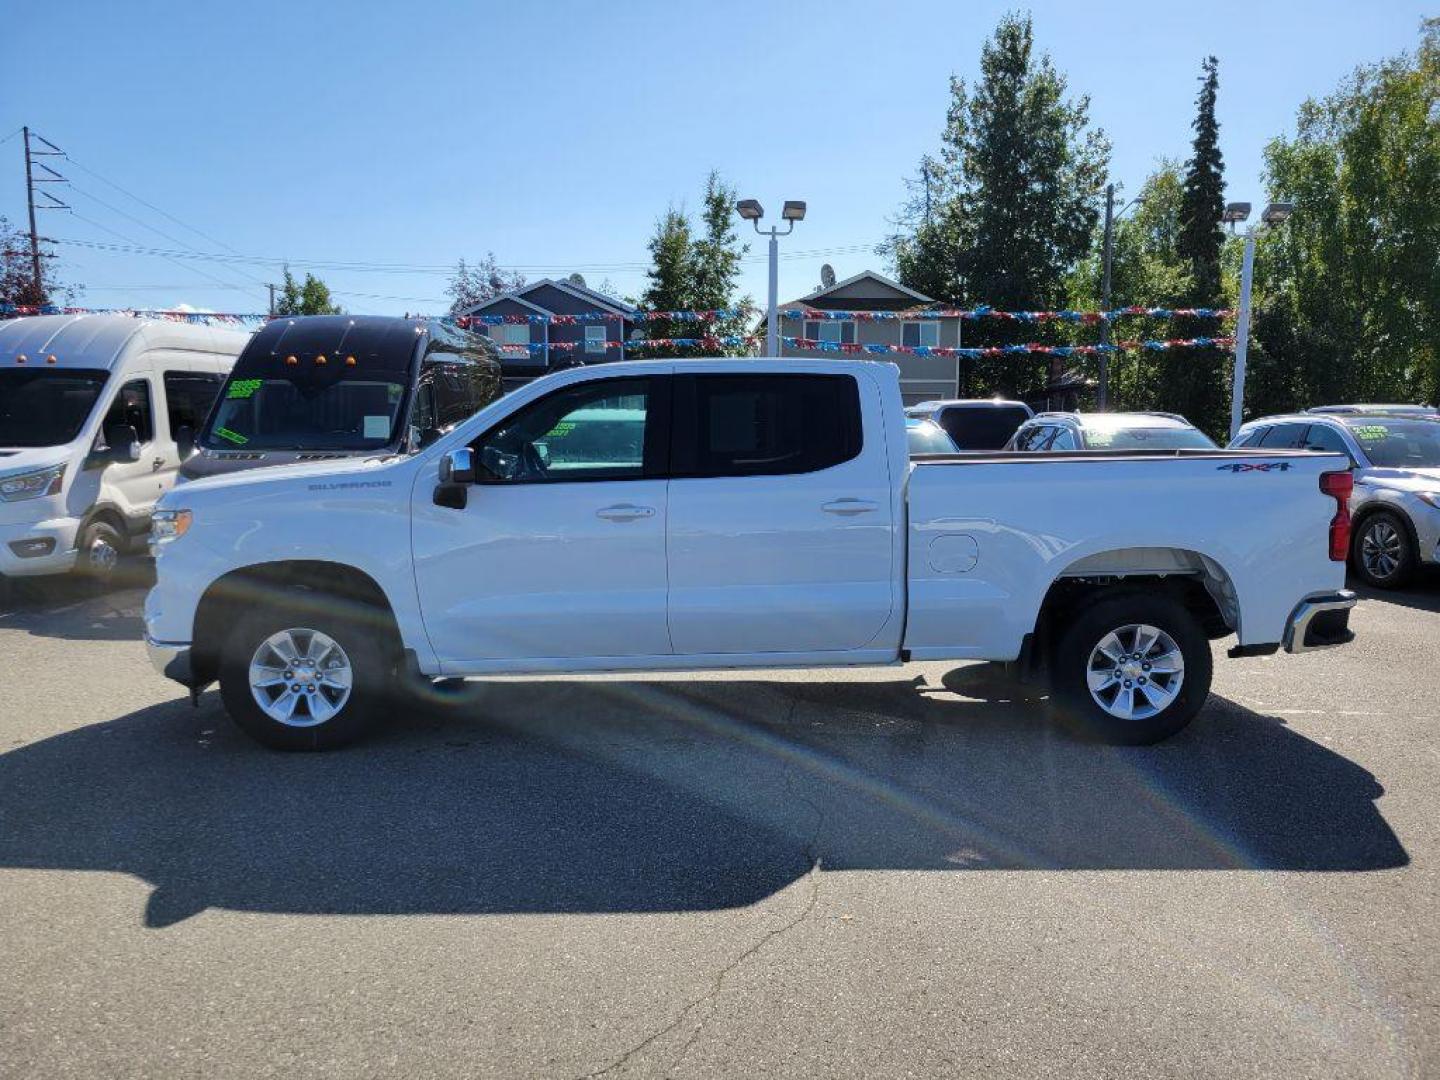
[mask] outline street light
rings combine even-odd
[[[782,210],[782,219],[789,224],[783,233],[775,226],[763,231],[758,223],[765,215],[761,205],[755,198],[737,201],[736,210],[741,218],[751,222],[757,234],[769,236],[769,277],[766,352],[769,357],[779,357],[778,310],[778,237],[792,233],[795,223],[805,218],[806,206],[805,201],[785,200]]]
[[[1230,439],[1234,439],[1241,425],[1245,385],[1253,275],[1253,266],[1257,235],[1260,230],[1282,224],[1293,214],[1294,204],[1287,202],[1271,202],[1262,213],[1260,222],[1250,225],[1245,233],[1240,286],[1240,304],[1237,318],[1230,432]],[[1233,225],[1248,219],[1251,207],[1249,203],[1232,203],[1227,205],[1222,221]]]

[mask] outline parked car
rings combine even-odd
[[[949,434],[957,449],[964,451],[984,451],[1002,449],[1018,426],[1033,415],[1032,410],[1022,402],[996,399],[963,399],[930,401],[906,407],[907,416],[934,421]]]
[[[1372,414],[1376,413],[1399,414],[1440,415],[1440,407],[1414,404],[1340,404],[1336,405],[1319,406],[1304,410],[1311,414]]]
[[[1210,640],[1236,632],[1235,656],[1303,651],[1344,641],[1353,595],[1343,591],[1350,473],[1342,456],[1210,450],[1052,458],[977,454],[910,460],[897,370],[889,365],[791,358],[620,362],[557,373],[512,392],[415,455],[292,466],[200,480],[169,493],[154,519],[158,582],[145,601],[145,637],[156,668],[193,690],[218,680],[226,711],[252,736],[272,747],[317,750],[350,742],[382,717],[396,681],[515,673],[894,664],[903,660],[1018,660],[1049,672],[1053,700],[1083,729],[1123,743],[1154,742],[1182,728],[1203,705],[1211,680]],[[622,421],[560,470],[552,441],[608,410]],[[621,437],[642,416],[640,439]]]
[[[1175,414],[1153,412],[1088,414],[1059,412],[1039,413],[1016,432],[1006,449],[1020,451],[1123,450],[1197,450],[1216,449],[1216,444],[1184,418]]]
[[[906,416],[906,432],[910,455],[943,454],[956,453],[958,449],[948,433],[933,421]]]
[[[436,320],[342,315],[274,319],[256,334],[240,356],[198,439],[199,451],[186,459],[180,473],[185,480],[260,467],[348,457],[409,452],[429,443],[503,393],[499,354],[489,339]]]
[[[1270,417],[1244,424],[1231,444],[1232,448],[1252,448],[1302,450],[1346,454],[1355,472],[1350,565],[1358,577],[1379,588],[1396,588],[1406,583],[1420,565],[1440,565],[1440,416],[1380,412],[1368,414],[1313,412]]]
[[[101,578],[111,575],[121,554],[146,535],[154,502],[173,484],[183,456],[248,336],[239,332],[165,321],[148,321],[120,315],[57,315],[20,318],[0,323],[0,577],[36,576],[77,570]]]

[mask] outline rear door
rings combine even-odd
[[[668,527],[669,627],[677,655],[842,652],[865,648],[886,624],[894,604],[893,510],[879,389],[869,380],[841,374],[677,374]]]

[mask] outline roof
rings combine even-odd
[[[116,314],[71,314],[46,316],[28,316],[0,322],[0,363],[9,368],[21,354],[30,362],[53,355],[60,367],[110,367],[117,361],[131,341],[137,339],[150,348],[171,348],[236,356],[250,339],[250,333],[189,323],[139,318]]]
[[[487,308],[502,300],[511,300],[534,309],[538,313],[550,315],[555,313],[525,298],[529,294],[542,287],[547,286],[558,289],[599,308],[619,314],[632,314],[638,309],[614,298],[566,280],[543,278],[520,287],[491,297],[465,310],[463,314],[470,315],[481,313]]]
[[[907,295],[922,303],[929,304],[936,303],[934,299],[876,272],[866,270],[828,286],[823,286],[790,303],[795,304],[805,304],[864,279],[874,280],[887,287]]]
[[[1100,413],[1042,412],[1036,414],[1029,423],[1068,421],[1084,429],[1099,430],[1141,427],[1179,429],[1189,429],[1195,427],[1187,419],[1176,414],[1157,412],[1112,412]]]

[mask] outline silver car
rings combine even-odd
[[[1215,443],[1184,418],[1175,414],[1155,412],[1104,413],[1042,412],[1021,426],[1005,449],[1030,452],[1089,450],[1215,450]]]
[[[1345,453],[1352,462],[1355,477],[1350,567],[1363,581],[1381,588],[1395,588],[1404,584],[1420,566],[1440,564],[1440,416],[1378,411],[1367,413],[1310,413],[1262,418],[1243,425],[1230,445],[1234,448],[1299,449]]]

